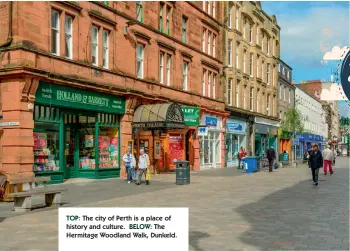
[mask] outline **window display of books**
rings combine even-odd
[[[59,171],[59,160],[57,155],[56,157],[56,146],[58,141],[56,139],[56,133],[50,133],[49,135],[46,133],[34,133],[34,145],[33,149],[34,153],[34,158],[33,171],[36,172]]]

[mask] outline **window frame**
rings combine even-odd
[[[170,8],[167,4],[166,9],[166,34],[169,35],[170,35],[171,31],[171,6]]]
[[[270,63],[267,63],[266,70],[266,79],[267,77],[266,81],[267,85],[270,85],[271,84],[270,77],[271,77],[270,74],[270,67],[271,67]]]
[[[159,80],[160,84],[164,84],[164,59],[165,53],[162,51],[160,51],[159,58]]]
[[[65,15],[65,45],[67,44],[67,37],[69,37],[69,44],[70,46],[69,50],[70,52],[68,56],[67,54],[67,47],[65,46],[65,57],[69,59],[73,59],[73,22],[74,18],[73,17],[69,15]],[[67,28],[66,24],[69,19],[71,20],[70,27],[70,35],[67,31]]]
[[[171,74],[172,56],[170,54],[166,54],[166,72],[167,86],[170,86],[171,84]]]
[[[267,94],[266,99],[266,108],[267,114],[269,117],[271,113],[270,112],[270,94]]]
[[[51,35],[51,54],[58,56],[60,56],[60,21],[61,13],[57,10],[52,8],[51,11],[51,23],[50,27]],[[55,52],[53,52],[53,38],[52,34],[54,30],[55,32],[56,46],[55,50],[57,51]],[[57,27],[53,27],[53,21],[52,23],[54,13],[58,15],[55,16],[56,22]]]
[[[206,80],[207,70],[205,69],[203,69],[202,76],[202,95],[205,96],[206,96]]]
[[[233,41],[232,39],[228,39],[228,52],[227,50],[228,56],[228,66],[232,67],[233,59],[232,54],[233,50],[232,52]]]
[[[207,54],[210,55],[211,55],[211,38],[212,32],[208,31],[207,40],[207,46],[208,46],[207,50]]]
[[[246,73],[246,56],[247,52],[245,49],[243,52],[243,73]]]
[[[136,76],[139,78],[143,79],[144,77],[144,52],[145,48],[144,44],[140,43],[137,43],[136,48]],[[142,48],[141,54],[141,58],[138,57],[138,49],[141,48]],[[138,68],[137,69],[138,63],[140,63],[141,75],[139,75]]]
[[[236,45],[236,69],[240,69],[239,60],[239,54],[240,44],[237,40]]]
[[[228,81],[228,89],[227,91],[228,95],[227,99],[228,99],[227,101],[228,105],[232,106],[232,93],[233,95],[232,90],[233,79],[229,78]]]
[[[159,31],[163,33],[164,31],[164,8],[165,4],[162,2],[160,2],[159,5],[159,18],[158,16],[159,22],[159,28],[158,26]]]
[[[182,16],[182,42],[186,44],[187,44],[188,40],[187,39],[187,34],[188,22],[188,18],[184,16]]]
[[[188,81],[189,83],[188,79],[189,67],[189,62],[185,60],[183,60],[183,65],[182,63],[183,67],[183,89],[184,91],[188,91]]]
[[[208,71],[208,80],[207,86],[208,88],[207,95],[210,99],[211,95],[211,84],[212,72]]]
[[[97,66],[98,66],[99,62],[99,30],[100,28],[98,26],[94,25],[92,25],[91,30],[92,51],[91,55],[92,65]],[[93,40],[94,42],[94,30],[96,30],[96,41],[94,44]],[[96,54],[94,55],[93,56],[94,48],[95,48],[95,49]],[[95,56],[95,61],[94,63],[93,57]]]
[[[217,74],[213,73],[213,83],[212,94],[212,98],[215,99],[216,99],[216,80]]]
[[[136,20],[142,23],[144,22],[143,6],[143,2],[141,1],[136,1]]]
[[[232,13],[233,5],[229,4],[228,13],[228,22],[227,24],[228,28],[232,29]]]
[[[239,97],[240,92],[239,91],[240,85],[240,81],[238,78],[236,81],[236,101],[235,99],[236,103],[236,107],[238,108],[240,107],[239,100],[240,102]]]
[[[253,24],[251,23],[249,23],[249,42],[252,43],[253,43]]]
[[[109,67],[109,40],[110,32],[107,30],[103,29],[102,32],[102,65],[103,68],[108,69]],[[105,37],[105,34],[107,34],[107,38],[106,45],[107,45],[106,47],[104,42]]]
[[[253,77],[253,65],[254,67],[253,62],[254,54],[252,53],[250,53],[250,57],[249,61],[250,59],[249,65],[250,63],[249,69],[250,73],[250,77]]]
[[[250,87],[250,111],[254,111],[254,101],[253,103],[254,97],[254,88],[252,87]]]
[[[214,57],[215,59],[216,55],[216,36],[214,33],[212,36],[212,57]]]

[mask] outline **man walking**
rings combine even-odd
[[[319,168],[321,168],[323,165],[323,159],[322,154],[319,150],[319,148],[317,144],[316,143],[313,147],[313,149],[310,153],[310,155],[308,161],[309,168],[311,168],[314,185],[315,186],[319,185],[318,184],[318,180]]]
[[[126,154],[123,156],[123,160],[125,165],[125,169],[127,174],[127,179],[128,183],[131,183],[132,181],[132,174],[136,165],[136,160],[134,156],[129,149]]]
[[[136,184],[139,185],[140,185],[141,180],[143,175],[145,176],[145,181],[146,179],[147,169],[149,168],[150,164],[149,156],[145,153],[144,154],[144,149],[140,149],[140,153],[139,160],[138,164],[139,170],[138,180]]]
[[[276,158],[276,153],[273,146],[272,146],[268,149],[267,154],[267,158],[269,162],[269,172],[272,172],[273,170],[273,165],[274,161]]]
[[[333,156],[334,154],[332,150],[331,150],[329,145],[328,144],[327,148],[322,151],[323,163],[324,171],[324,175],[327,175],[327,167],[329,167],[329,170],[330,174],[333,174],[332,164],[334,156]]]

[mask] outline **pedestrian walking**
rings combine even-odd
[[[319,148],[317,144],[316,143],[313,147],[313,149],[310,153],[308,161],[309,168],[311,168],[314,185],[315,186],[319,185],[318,184],[318,180],[319,168],[321,168],[323,165],[323,159],[322,154],[319,150]]]
[[[128,183],[131,183],[133,179],[132,175],[133,175],[134,170],[136,166],[136,160],[134,156],[129,149],[126,154],[123,157],[123,161],[125,166],[125,170],[127,174],[127,179]]]
[[[242,155],[243,157],[243,147],[240,147],[240,149],[238,153],[238,168],[236,169],[240,169],[241,167],[242,157],[243,159]]]
[[[333,155],[333,159],[332,162],[333,160],[333,165],[335,165],[337,154],[337,152],[334,148]]]
[[[276,158],[276,153],[273,146],[272,146],[268,149],[267,153],[267,157],[269,164],[269,172],[272,172],[273,170],[273,165],[274,161]]]
[[[327,171],[328,167],[329,169],[330,174],[333,174],[332,163],[334,158],[333,154],[334,155],[333,151],[331,150],[329,145],[322,151],[323,163],[324,171],[324,175],[327,175]]]
[[[140,149],[140,153],[138,165],[139,171],[138,179],[136,184],[139,185],[140,185],[141,180],[143,175],[145,176],[145,181],[147,181],[147,175],[147,171],[150,165],[150,161],[149,157],[144,151],[144,149]],[[148,184],[147,182],[145,183]]]

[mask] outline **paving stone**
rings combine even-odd
[[[114,207],[122,205],[124,207],[139,207],[141,203],[145,207],[189,207],[190,217],[190,224],[189,234],[190,250],[198,251],[279,250],[348,250],[349,238],[349,195],[349,166],[345,159],[338,159],[337,164],[337,172],[332,176],[322,177],[325,181],[320,183],[319,188],[314,188],[310,179],[311,173],[305,165],[298,168],[285,168],[272,173],[262,172],[250,175],[227,175],[236,169],[210,170],[191,175],[192,183],[188,186],[174,186],[174,175],[160,175],[156,176],[150,186],[137,187],[116,179],[105,181],[94,181],[76,184],[72,183],[60,185],[57,187],[67,187],[69,191],[64,197],[70,206],[91,207]],[[8,205],[0,204],[0,217],[7,218],[0,224],[0,251],[16,251],[41,250],[46,251],[57,250],[57,236],[58,232],[57,223],[58,209],[37,210],[26,214],[15,214],[8,209]],[[36,241],[45,238],[45,245]],[[16,240],[12,238],[16,233]]]

